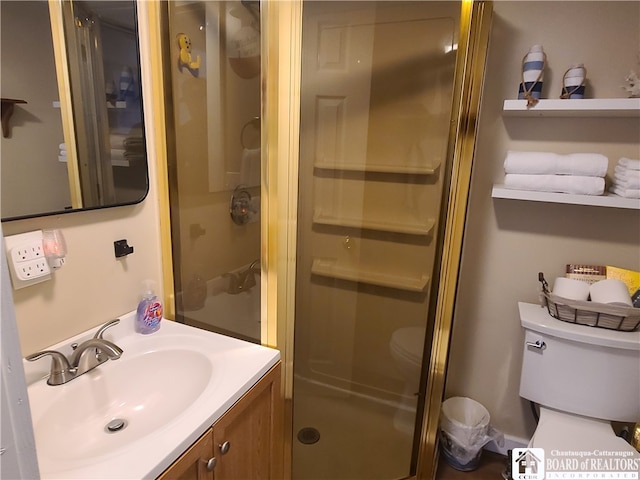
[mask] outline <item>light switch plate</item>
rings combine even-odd
[[[39,230],[5,237],[5,244],[11,277],[14,289],[16,290],[51,279],[51,271],[44,254],[42,244],[43,232]]]

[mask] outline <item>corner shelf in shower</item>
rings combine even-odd
[[[314,167],[318,169],[346,171],[358,172],[362,172],[398,174],[406,174],[433,175],[437,170],[440,164],[432,165],[409,165],[362,163],[348,163],[326,162],[315,162]]]
[[[429,281],[429,275],[411,276],[403,276],[368,270],[364,270],[344,265],[339,265],[336,261],[316,258],[313,261],[311,270],[312,274],[327,277],[379,286],[398,289],[413,292],[423,292],[426,288]]]
[[[318,208],[314,213],[313,222],[317,224],[356,228],[405,234],[425,236],[429,235],[434,227],[435,221],[432,219],[421,221],[409,218],[403,219],[384,220],[380,219],[370,219],[342,216],[337,216],[325,213]]]

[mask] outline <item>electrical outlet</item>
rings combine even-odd
[[[32,260],[37,259],[44,258],[43,246],[42,245],[42,240],[38,241],[36,240],[16,247],[11,250],[11,257],[14,262],[23,262]]]
[[[45,281],[51,278],[51,270],[44,254],[43,243],[43,231],[34,231],[21,234],[5,237],[5,243],[10,271],[14,289],[19,289]]]
[[[41,259],[37,259],[20,262],[15,268],[18,279],[22,281],[26,281],[36,279],[50,274],[50,269],[45,258]]]

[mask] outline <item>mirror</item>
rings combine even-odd
[[[2,102],[1,177],[1,216],[3,221],[30,217],[137,203],[143,200],[149,190],[141,89],[136,7],[134,0],[85,1],[71,0],[51,0],[47,2],[22,1],[0,2],[1,40],[1,57],[0,82]]]

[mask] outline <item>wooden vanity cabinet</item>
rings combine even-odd
[[[159,480],[276,480],[283,478],[283,437],[282,426],[283,404],[280,388],[281,367],[279,362],[225,413],[215,424],[160,476]]]
[[[202,436],[177,460],[159,477],[159,480],[214,480],[214,475],[213,469],[208,469],[208,462],[214,457],[213,440],[213,429],[210,429]]]

